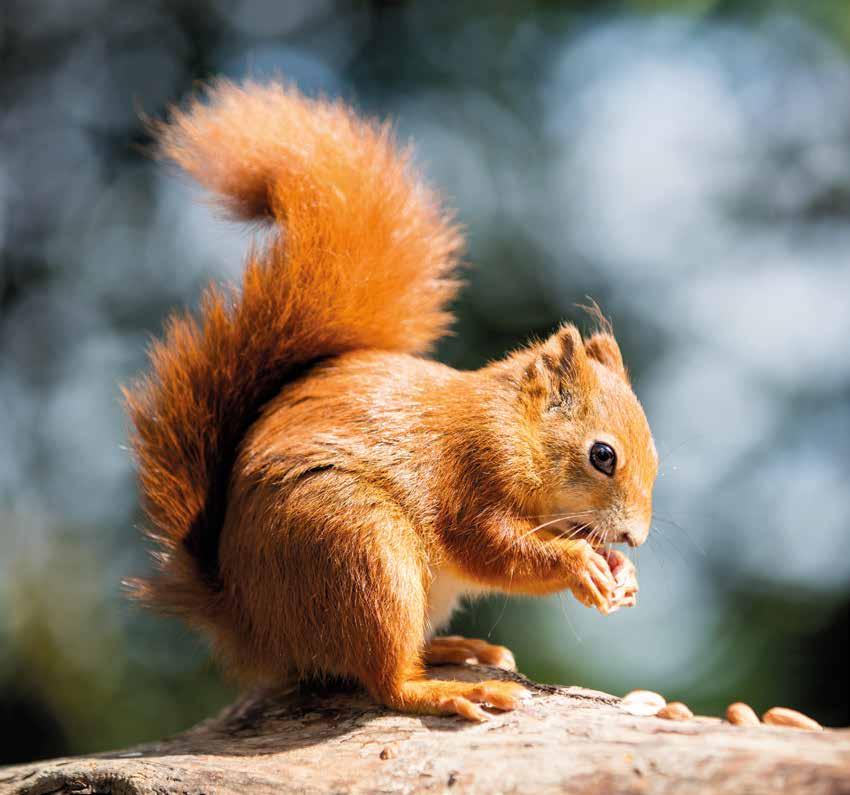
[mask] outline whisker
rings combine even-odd
[[[565,530],[554,538],[554,540],[560,540],[564,539],[568,541],[572,539],[579,534],[590,527],[590,523],[586,523],[577,527],[569,528]]]
[[[509,592],[513,576],[513,569],[511,569],[511,574],[508,589],[505,593],[503,603],[500,611],[495,621],[489,630],[486,636],[488,640],[491,638],[492,634],[504,616],[509,596]]]
[[[656,539],[667,541],[666,537],[659,533],[651,532],[646,545],[647,549],[651,549],[654,553],[658,551],[656,546],[652,546],[651,543]],[[659,563],[659,566],[663,572],[665,566],[665,560],[664,555],[659,553],[655,556]],[[655,531],[658,529],[653,526],[651,531]]]
[[[690,564],[689,560],[682,550],[674,540],[674,537],[668,534],[658,533],[657,537],[663,540],[674,550],[683,563]]]
[[[518,546],[527,538],[548,527],[556,525],[560,522],[584,516],[592,516],[596,514],[597,510],[586,510],[569,514],[554,514],[555,518],[551,519],[535,526],[518,536],[505,539],[508,543],[506,547],[498,551],[489,563],[493,564],[501,557],[509,553]],[[569,534],[567,540],[571,539],[589,527],[592,523],[588,522],[577,527],[573,526],[567,528],[555,536],[553,540],[560,540]]]
[[[563,592],[559,592],[557,595],[560,607],[568,625],[578,643],[583,645],[583,639],[576,629],[569,616],[569,614],[566,606]]]
[[[528,515],[524,517],[525,519],[554,517],[559,516],[562,518],[572,518],[584,515],[592,514],[596,512],[594,509],[591,509],[569,514],[552,513],[546,514]]]
[[[587,539],[590,544],[595,548],[604,544],[604,539],[600,531],[596,528],[590,528]]]
[[[695,548],[702,556],[706,556],[707,554],[706,550],[696,540],[687,528],[681,525],[672,519],[656,516],[654,520],[664,522],[673,526],[682,531]]]
[[[581,515],[586,515],[590,513],[595,513],[592,511],[585,511],[578,514],[566,515],[560,516],[538,525],[517,538],[516,541],[518,542],[544,528],[558,523],[558,522],[577,517]]]
[[[626,548],[626,555],[627,559],[631,562],[635,569],[635,575],[639,580],[638,553],[638,548]]]
[[[703,437],[703,434],[696,434],[680,443],[668,450],[663,452],[659,452],[659,465],[664,462],[686,445]]]

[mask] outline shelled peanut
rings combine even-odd
[[[657,717],[669,720],[681,721],[688,720],[694,717],[693,713],[688,706],[681,702],[668,702],[664,708],[657,713]]]
[[[625,710],[630,714],[638,716],[656,716],[666,705],[666,699],[656,692],[645,690],[633,690],[625,695],[622,700],[622,704]]]
[[[813,719],[793,709],[782,707],[773,707],[763,714],[762,719],[765,724],[798,729],[809,731],[822,731],[823,727]]]
[[[742,702],[736,702],[729,705],[726,711],[726,718],[728,722],[734,725],[745,726],[756,726],[760,725],[760,721],[756,713],[750,706]]]

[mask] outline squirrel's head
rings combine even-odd
[[[631,387],[617,342],[608,330],[596,333],[585,341],[573,325],[564,325],[546,341],[517,353],[496,367],[507,373],[518,397],[516,405],[521,414],[521,436],[514,440],[523,468],[529,468],[534,487],[533,510],[543,521],[551,518],[553,534],[588,538],[595,545],[624,542],[637,547],[648,535],[652,512],[652,491],[658,468],[658,456],[646,417]]]

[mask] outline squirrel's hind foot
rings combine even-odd
[[[503,646],[491,644],[483,640],[453,635],[433,638],[427,645],[424,651],[424,662],[429,665],[450,664],[461,664],[465,663],[489,665],[512,671],[517,670],[514,656],[510,650]]]
[[[522,685],[512,682],[491,680],[478,683],[457,682],[433,680],[414,680],[403,683],[397,696],[391,699],[389,705],[402,711],[422,714],[445,715],[457,715],[471,721],[480,722],[488,720],[491,716],[479,705],[483,704],[502,711],[509,711],[518,707],[531,697],[531,693]]]

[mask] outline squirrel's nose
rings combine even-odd
[[[621,540],[627,543],[630,547],[635,547],[639,546],[645,542],[649,533],[650,521],[633,520],[627,524],[622,533]]]

